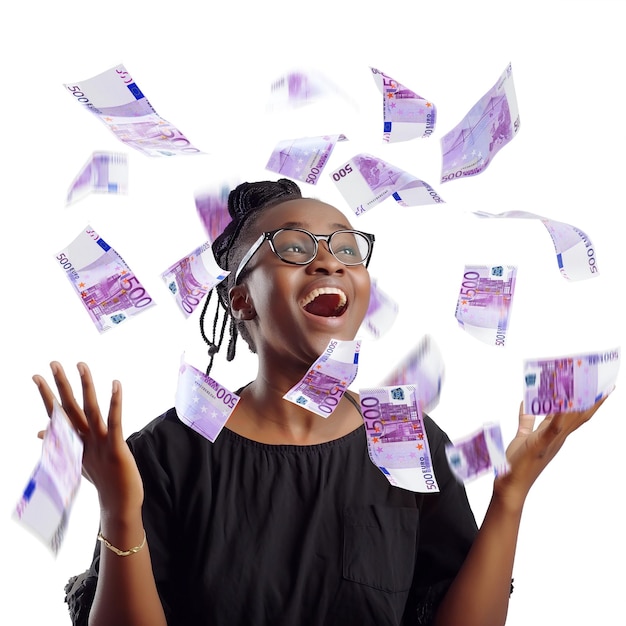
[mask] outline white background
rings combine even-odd
[[[623,61],[624,3],[607,1],[477,2],[233,2],[227,3],[169,2],[36,2],[3,8],[3,88],[2,245],[5,278],[0,310],[3,348],[0,537],[3,623],[63,625],[69,623],[62,593],[66,579],[88,567],[99,521],[95,490],[86,482],[78,493],[65,542],[56,560],[40,541],[11,519],[11,512],[42,450],[36,434],[48,421],[31,376],[39,372],[49,377],[48,362],[59,359],[77,383],[76,362],[83,359],[92,367],[102,403],[106,406],[113,377],[123,381],[125,434],[129,434],[172,405],[181,353],[202,370],[207,356],[198,331],[198,316],[184,320],[159,273],[207,239],[195,210],[194,192],[213,182],[278,178],[263,168],[275,142],[287,138],[344,132],[350,140],[336,145],[327,172],[360,151],[368,151],[432,184],[447,204],[403,209],[390,199],[358,219],[350,211],[326,174],[316,187],[302,184],[303,191],[346,210],[354,225],[378,236],[370,273],[401,307],[395,326],[381,340],[364,343],[356,387],[376,384],[425,332],[434,336],[447,364],[441,403],[431,414],[453,439],[475,430],[484,420],[500,421],[507,442],[514,434],[522,389],[522,359],[603,350],[624,344],[623,301],[625,235],[623,231],[624,162]],[[623,507],[624,396],[620,378],[616,390],[591,422],[572,436],[532,490],[525,509],[514,573],[516,584],[507,625],[622,624],[625,549],[619,513]],[[124,146],[65,90],[62,84],[86,79],[123,62],[154,108],[207,154],[186,157],[150,158]],[[159,304],[123,325],[100,336],[54,258],[88,223],[124,258]],[[520,133],[480,176],[440,185],[440,139],[497,80],[511,61],[521,120]],[[463,266],[470,263],[518,265],[518,277],[508,340],[504,350],[482,344],[459,328],[454,313]],[[436,104],[439,122],[431,139],[383,145],[381,98],[368,68],[374,66]],[[550,234],[538,220],[478,220],[471,211],[524,210],[572,224],[585,231],[595,244],[600,275],[590,280],[569,283],[559,273]],[[281,116],[267,112],[270,83],[288,69],[314,67],[350,95]],[[70,183],[94,149],[128,152],[131,188],[127,196],[90,196],[67,208],[64,199]],[[242,342],[234,364],[219,356],[212,374],[233,389],[254,377],[255,363]],[[478,521],[482,520],[493,481],[485,476],[467,487]]]

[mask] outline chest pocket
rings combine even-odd
[[[411,508],[397,508],[371,505],[346,509],[344,519],[343,558],[343,578],[386,592],[404,592],[410,588],[413,580],[417,550],[419,527],[419,510]]]

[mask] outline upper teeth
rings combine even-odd
[[[337,288],[329,287],[324,287],[315,289],[306,296],[301,302],[301,306],[305,306],[311,302],[316,298],[321,295],[326,294],[337,294],[340,298],[337,308],[338,309],[344,306],[347,300],[347,297],[343,291]]]

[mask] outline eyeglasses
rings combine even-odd
[[[271,231],[265,232],[255,241],[241,261],[235,274],[234,284],[237,284],[238,279],[246,265],[267,239],[272,250],[280,259],[286,263],[297,265],[306,265],[312,262],[317,255],[320,241],[326,241],[330,252],[339,261],[347,266],[363,264],[367,267],[371,257],[374,241],[374,235],[354,230],[338,230],[328,235],[317,235],[301,228],[282,228]]]

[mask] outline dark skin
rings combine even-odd
[[[266,243],[253,259],[243,281],[229,292],[232,312],[237,319],[245,320],[255,343],[259,360],[258,375],[244,390],[227,427],[248,438],[267,443],[307,445],[332,440],[358,428],[363,423],[358,413],[345,398],[327,420],[285,401],[281,396],[300,380],[331,339],[353,340],[366,312],[369,299],[369,274],[363,266],[346,267],[335,259],[321,242],[317,257],[307,266],[287,265],[275,256]],[[503,626],[506,620],[510,583],[522,510],[531,487],[571,434],[589,420],[604,402],[604,397],[588,410],[547,416],[534,429],[535,417],[524,414],[520,405],[518,432],[506,450],[511,472],[495,479],[492,499],[474,544],[437,612],[436,626]],[[120,382],[114,381],[107,418],[102,416],[89,369],[84,363],[78,363],[83,399],[81,407],[59,362],[50,365],[62,407],[84,442],[83,470],[99,494],[102,534],[123,550],[140,544],[143,538],[142,504],[144,495],[142,481],[133,457],[122,435],[122,395]],[[145,548],[130,557],[120,557],[103,548],[98,586],[90,618],[91,626],[127,625],[166,626],[153,575],[148,542]],[[341,227],[350,227],[342,213],[332,206],[313,200],[293,200],[266,210],[255,225],[252,241],[262,232],[296,221],[315,234],[328,234]],[[319,317],[304,311],[302,304],[312,289],[323,287],[342,290],[349,303],[345,313],[339,317]],[[54,394],[42,376],[34,377],[49,415],[52,410]]]

